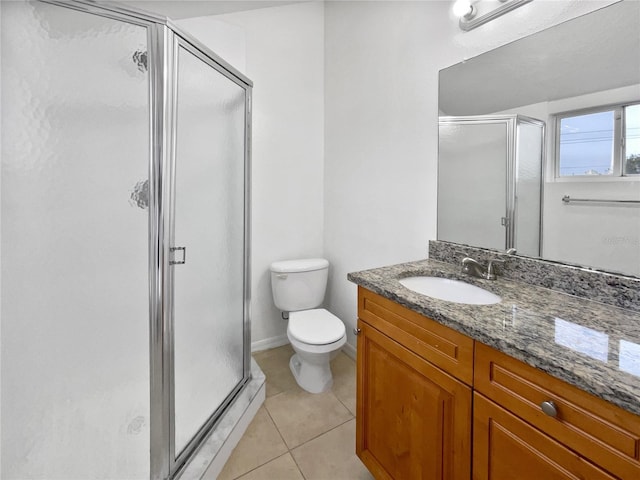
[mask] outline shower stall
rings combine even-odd
[[[1,478],[6,479],[161,479],[177,477],[251,381],[249,305],[249,221],[251,81],[165,18],[116,5],[82,1],[1,2],[2,44],[1,297]]]

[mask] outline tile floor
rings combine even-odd
[[[369,480],[373,478],[355,455],[355,427],[356,381],[355,362],[342,352],[331,363],[335,383],[331,391],[321,394],[310,394],[300,388],[290,372],[288,363],[293,351],[290,345],[256,353],[254,357],[266,376],[266,401],[260,409],[219,476],[217,480]]]

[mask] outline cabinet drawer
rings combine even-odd
[[[473,347],[474,341],[470,338],[383,297],[358,286],[358,317],[400,343],[415,353],[468,385],[472,385],[473,375]]]
[[[474,394],[473,459],[474,471],[473,480],[544,480],[548,479],[563,480],[585,479],[592,480],[611,480],[615,478],[592,464],[570,450],[476,392]]]
[[[640,417],[613,405],[487,346],[476,342],[475,357],[474,388],[550,436],[621,479],[640,478]],[[557,414],[554,418],[542,412],[542,402],[554,402]]]

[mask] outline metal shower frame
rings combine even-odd
[[[107,4],[88,0],[39,0],[44,2],[145,27],[147,31],[150,117],[149,210],[148,224],[149,250],[150,426],[150,480],[163,480],[176,477],[212,430],[223,412],[250,379],[250,234],[251,130],[252,81],[166,17],[111,2]],[[179,48],[185,49],[245,90],[244,173],[244,206],[243,327],[244,331],[243,378],[220,406],[210,417],[181,452],[175,452],[175,427],[173,354],[173,267],[169,265],[175,197],[173,184],[176,160],[175,121],[177,82],[177,57]]]

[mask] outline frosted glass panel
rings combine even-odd
[[[148,176],[149,150],[148,74],[133,61],[134,52],[147,50],[146,28],[43,3],[2,2],[2,354],[2,479],[149,479],[148,211],[144,207],[144,183]],[[140,192],[131,196],[137,184]]]
[[[244,173],[245,90],[240,87],[186,50],[181,48],[179,52],[178,79],[175,234],[174,245],[186,247],[186,264],[174,266],[174,315],[175,449],[178,454],[243,378],[243,361]]]
[[[515,244],[518,254],[530,256],[540,256],[541,196],[542,174],[542,159],[543,135],[542,126],[520,123],[517,127],[517,157],[515,235]]]
[[[506,215],[506,178],[507,126],[504,122],[496,124],[440,124],[439,131],[438,195],[438,239],[441,240],[487,248],[504,249],[506,244],[506,230],[501,224],[501,218]]]

